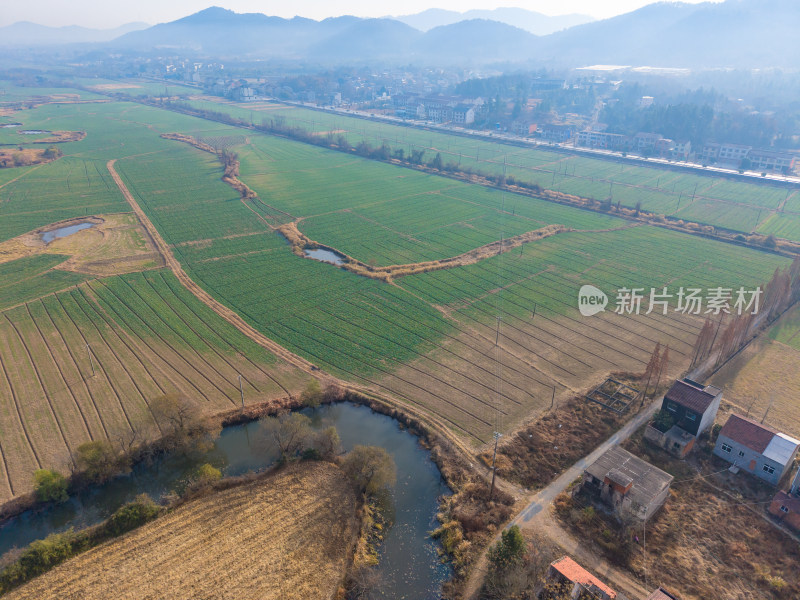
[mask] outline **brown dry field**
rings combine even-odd
[[[133,214],[122,213],[72,219],[50,225],[0,243],[0,263],[43,253],[65,255],[72,257],[56,268],[99,276],[105,276],[135,272],[163,266],[163,261],[152,242],[146,235],[141,225]],[[85,222],[96,223],[95,227],[85,229],[64,238],[58,238],[46,245],[41,239],[41,234],[60,227]]]
[[[710,381],[724,390],[722,409],[726,412],[735,412],[760,420],[764,417],[764,423],[800,439],[800,350],[779,341],[770,339],[771,331],[767,330],[743,352],[714,375]],[[786,313],[772,328],[777,328],[794,315]],[[721,414],[717,419],[717,423],[724,423],[727,418]]]
[[[320,462],[293,465],[262,481],[219,492],[191,502],[123,537],[100,546],[71,560],[7,595],[8,600],[32,599],[43,600],[148,600],[163,599],[178,600],[219,599],[242,600],[327,600],[333,598],[342,582],[358,531],[356,513],[356,496],[343,473],[333,464]]]
[[[55,468],[68,473],[70,453],[85,441],[126,436],[135,428],[148,440],[160,435],[150,409],[150,401],[164,394],[177,394],[192,400],[202,414],[214,414],[241,406],[238,375],[242,374],[245,403],[249,405],[296,394],[303,389],[308,376],[281,360],[271,361],[244,357],[238,345],[241,335],[188,294],[174,278],[162,272],[154,272],[114,291],[107,281],[96,281],[1,312],[0,318],[0,503],[32,490],[32,472],[39,468]]]
[[[86,136],[86,132],[82,131],[51,131],[51,136],[46,138],[35,140],[31,143],[36,144],[52,144],[83,140]]]
[[[550,408],[555,387],[555,405],[559,406],[577,394],[584,394],[613,372],[642,373],[657,342],[670,347],[670,367],[662,379],[675,376],[689,366],[694,341],[703,321],[688,315],[619,316],[610,312],[581,322],[576,315],[537,314],[533,321],[504,315],[497,348],[495,324],[481,323],[455,311],[449,314],[461,332],[444,340],[439,349],[377,380],[381,386],[399,395],[446,422],[455,431],[474,444],[477,451],[488,443],[494,430],[508,434],[535,420]]]
[[[22,155],[25,159],[25,165],[28,166],[42,164],[51,162],[55,159],[45,157],[44,153],[46,149],[27,148],[20,150],[16,148],[5,149],[0,149],[0,168],[10,168],[14,166],[14,161],[15,155]]]

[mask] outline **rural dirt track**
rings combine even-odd
[[[406,402],[394,397],[389,397],[373,389],[350,382],[343,381],[321,370],[305,359],[293,353],[258,331],[247,323],[234,311],[217,301],[191,279],[174,256],[169,247],[128,189],[114,167],[117,159],[108,160],[106,166],[114,181],[140,221],[169,268],[184,287],[208,307],[252,340],[288,363],[317,378],[323,376],[327,379],[335,381],[344,387],[357,390],[384,403],[397,407],[421,420],[446,438],[468,458],[474,459],[474,452],[459,438],[451,430],[447,425],[429,413],[422,413]]]
[[[220,303],[212,297],[189,277],[175,258],[168,246],[155,227],[141,208],[114,168],[116,158],[107,162],[108,171],[123,195],[132,208],[164,259],[166,264],[184,287],[215,312],[254,341],[289,363],[309,373],[313,373],[316,369],[310,362],[280,346],[245,322],[237,313]]]

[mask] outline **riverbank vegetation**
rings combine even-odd
[[[325,462],[304,462],[290,465],[273,473],[238,482],[219,482],[222,488],[185,501],[166,514],[118,539],[94,548],[59,566],[7,595],[10,600],[35,597],[42,600],[61,598],[76,594],[88,600],[111,597],[138,600],[161,598],[166,594],[175,599],[232,594],[239,599],[322,600],[334,596],[343,582],[358,531],[357,494],[342,471],[333,464]],[[75,534],[67,533],[54,537],[40,553],[57,558],[63,556],[74,543]],[[129,506],[125,516],[119,510],[115,517],[121,527],[137,519]]]

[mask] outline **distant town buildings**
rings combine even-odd
[[[768,150],[751,149],[747,156],[751,163],[751,169],[757,171],[777,172],[788,173],[794,169],[796,159],[795,156],[787,152]]]
[[[578,133],[577,140],[577,145],[595,149],[602,149],[623,151],[627,149],[628,141],[628,137],[623,135],[610,133],[586,130]]]
[[[716,163],[733,167],[759,171],[789,173],[795,166],[795,157],[792,153],[769,150],[755,149],[750,146],[731,144],[720,144],[711,142],[704,145],[699,157],[703,162],[711,164]]]
[[[552,142],[561,143],[566,142],[573,138],[575,134],[575,129],[572,125],[547,124],[543,124],[538,127],[539,138]]]
[[[575,145],[588,148],[630,152],[645,156],[652,156],[679,161],[689,161],[692,157],[692,143],[687,140],[676,141],[651,132],[639,132],[634,137],[600,131],[584,130],[577,134]],[[756,149],[749,146],[708,142],[695,155],[695,159],[705,164],[718,164],[732,168],[777,173],[788,173],[794,169],[796,162],[796,157],[792,153],[773,150]]]
[[[538,92],[545,91],[551,91],[568,88],[566,80],[562,79],[535,78],[531,81],[529,90]]]
[[[412,118],[440,123],[451,123],[459,125],[469,125],[475,121],[476,113],[482,104],[482,99],[468,99],[457,96],[424,96],[400,94],[392,98],[396,116]]]
[[[637,102],[637,106],[640,108],[647,108],[653,105],[654,101],[654,96],[642,96]]]

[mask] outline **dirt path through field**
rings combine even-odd
[[[187,275],[180,264],[175,258],[169,247],[128,189],[114,168],[116,159],[107,161],[107,168],[114,181],[151,238],[166,264],[184,287],[215,312],[251,339],[277,356],[296,367],[310,374],[317,369],[310,362],[280,346],[245,322],[239,315],[213,298]]]
[[[346,388],[357,390],[386,404],[394,406],[419,419],[445,437],[464,455],[474,459],[474,453],[448,426],[435,416],[417,410],[408,403],[393,396],[389,397],[373,388],[363,386],[350,382],[343,381],[321,370],[305,359],[293,353],[275,342],[249,325],[234,311],[223,305],[212,297],[189,277],[175,258],[169,247],[128,189],[114,168],[116,158],[108,161],[106,166],[114,181],[140,221],[167,265],[183,286],[208,307],[252,340],[288,363],[317,378],[324,377],[341,385]],[[479,464],[476,469],[486,474],[486,470]]]

